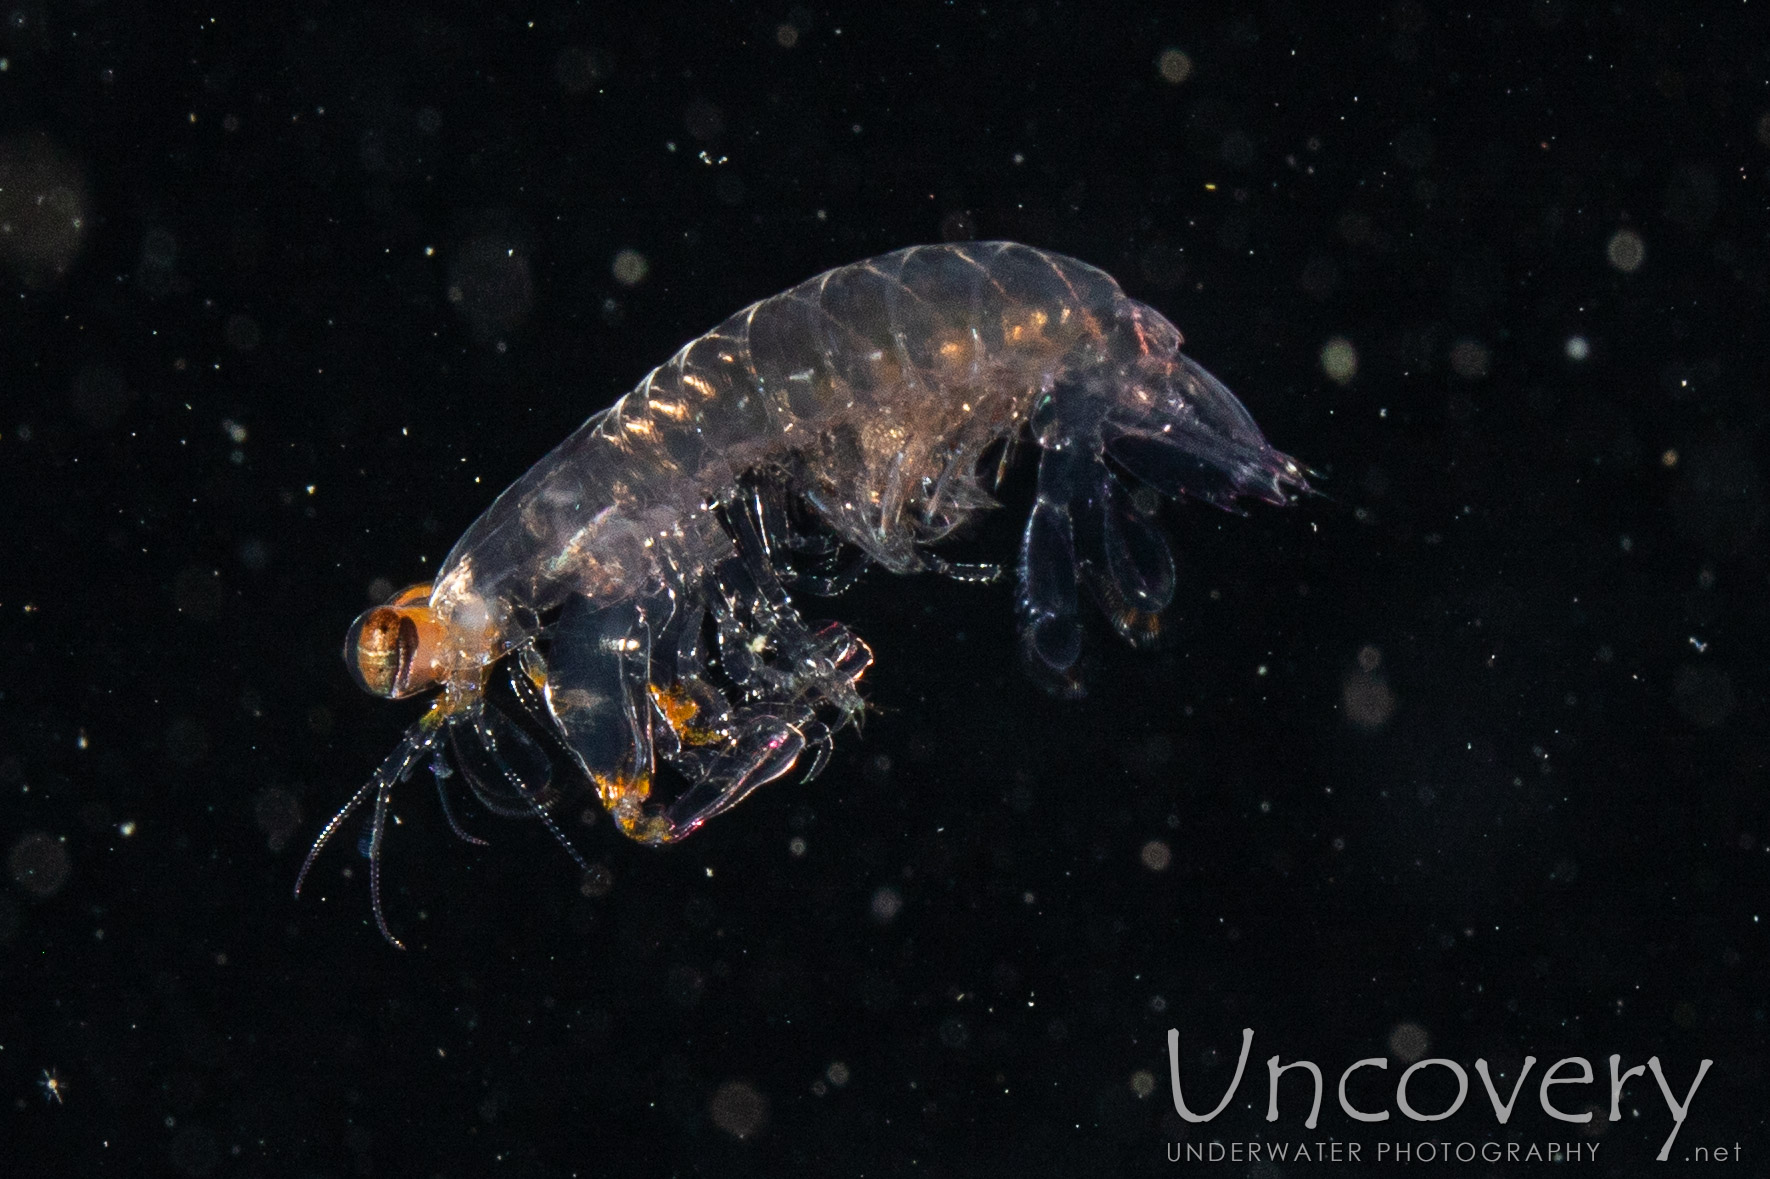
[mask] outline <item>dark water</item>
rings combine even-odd
[[[1669,1156],[1763,1171],[1770,848],[1766,755],[1766,190],[1770,183],[1769,37],[1755,6],[1596,5],[1124,7],[977,4],[845,14],[814,8],[346,5],[266,11],[22,0],[0,31],[0,478],[8,535],[0,565],[0,1081],[6,1173],[237,1175],[1309,1174],[1314,1163],[1245,1161],[1247,1146],[1337,1140],[1375,1171],[1432,1142],[1467,1176],[1535,1170],[1528,1152],[1570,1142],[1584,1174],[1653,1174],[1673,1120],[1653,1073],[1630,1078],[1611,1122],[1610,1070],[1658,1061],[1677,1100],[1712,1059]],[[680,847],[657,853],[563,814],[598,873],[589,886],[536,823],[476,821],[490,850],[454,842],[423,780],[402,790],[385,860],[388,913],[414,949],[396,953],[373,930],[353,824],[297,903],[289,892],[306,845],[417,713],[358,693],[337,660],[345,625],[376,593],[423,578],[499,488],[684,341],[740,306],[825,268],[918,241],[1012,237],[1101,265],[1182,327],[1191,353],[1240,394],[1276,444],[1323,472],[1323,497],[1238,518],[1193,505],[1168,514],[1183,570],[1165,645],[1140,654],[1094,631],[1088,699],[1051,700],[1018,670],[1009,589],[877,576],[827,605],[874,645],[870,718],[812,785],[775,784]],[[1470,1092],[1443,1122],[1408,1118],[1395,1085],[1418,1059],[1454,1061]],[[1239,1095],[1213,1123],[1182,1122],[1168,1083],[1171,1027],[1189,1108],[1213,1108],[1254,1030]],[[1284,1074],[1279,1121],[1266,1121],[1268,1056],[1322,1068],[1320,1124],[1303,1069]],[[1416,1113],[1450,1107],[1456,1070],[1435,1063],[1409,1081]],[[1550,1117],[1538,1082],[1567,1057],[1590,1061],[1594,1082],[1549,1089]],[[1504,1126],[1474,1065],[1486,1060],[1503,1099],[1535,1056]],[[974,543],[1006,557],[1019,521],[1005,515]],[[1231,1158],[1215,1166],[1168,1161],[1214,1143]],[[1522,1162],[1453,1161],[1516,1142]]]

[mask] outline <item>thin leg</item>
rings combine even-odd
[[[385,831],[388,804],[391,797],[392,783],[383,781],[376,795],[372,831],[369,851],[371,904],[373,913],[379,930],[384,938],[395,948],[403,950],[407,948],[391,931],[385,918],[380,889],[380,863]]]
[[[790,772],[807,743],[797,727],[773,716],[756,716],[744,722],[728,750],[715,757],[707,767],[705,776],[659,813],[648,815],[641,830],[628,833],[646,843],[672,843],[685,837],[710,818],[737,804],[759,787]]]
[[[317,857],[347,819],[374,790],[379,780],[378,774],[357,791],[346,804],[335,813],[312,844],[300,870],[294,886],[294,896],[299,897],[306,878]]]
[[[328,822],[314,842],[297,877],[294,893],[298,896],[313,863],[347,818],[372,794],[375,803],[369,852],[371,901],[378,928],[389,943],[400,949],[406,948],[390,931],[383,914],[379,886],[380,855],[384,839],[387,810],[394,786],[405,779],[425,754],[435,747],[442,729],[453,725],[451,720],[436,720],[434,712],[408,728],[400,742],[371,778]]]
[[[463,841],[478,846],[489,846],[488,841],[470,834],[460,825],[448,796],[447,781],[454,774],[441,749],[433,750],[430,768],[438,789],[438,793],[442,811],[453,833]]]
[[[933,553],[924,553],[923,558],[930,571],[959,582],[978,583],[993,583],[1003,576],[1002,566],[992,563],[963,563],[951,562]]]
[[[831,571],[822,573],[793,570],[786,571],[790,584],[818,596],[831,597],[843,593],[857,583],[871,563],[864,551],[856,549],[843,558]]]
[[[543,803],[539,791],[529,785],[522,775],[512,770],[501,752],[495,735],[487,726],[483,717],[476,725],[476,734],[493,765],[527,805],[530,814],[537,817],[583,872],[590,872],[588,863],[559,827],[551,814],[551,808]]]

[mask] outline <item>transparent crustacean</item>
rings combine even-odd
[[[360,617],[348,633],[344,658],[363,688],[386,699],[438,693],[381,767],[319,833],[300,876],[358,806],[373,803],[366,846],[376,924],[398,946],[382,912],[379,872],[391,791],[428,757],[451,829],[470,843],[449,802],[457,780],[494,813],[536,816],[584,863],[554,822],[554,756],[534,735],[557,745],[625,834],[649,845],[675,842],[809,757],[808,779],[825,767],[833,735],[862,715],[857,683],[873,658],[866,643],[840,623],[804,621],[787,589],[834,594],[870,565],[987,580],[990,567],[954,565],[930,549],[986,509],[1016,441],[1038,445],[1037,497],[1019,549],[1017,606],[1027,663],[1059,692],[1075,690],[1084,591],[1131,642],[1151,640],[1176,587],[1172,554],[1151,516],[1152,492],[1228,507],[1244,496],[1278,504],[1307,487],[1300,465],[1273,449],[1230,391],[1180,352],[1181,333],[1095,267],[1012,242],[915,247],[839,268],[748,307],[684,348],[613,405],[590,419],[497,498],[454,547],[431,584],[411,587]],[[501,663],[526,727],[486,698],[492,674]],[[679,779],[673,792],[659,787],[661,764]]]

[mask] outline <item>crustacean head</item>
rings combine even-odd
[[[428,604],[432,586],[420,583],[401,592],[385,604],[366,611],[349,627],[343,653],[346,665],[360,686],[372,695],[392,699],[408,697],[438,685],[445,678],[451,665],[452,646],[448,641],[448,628]]]

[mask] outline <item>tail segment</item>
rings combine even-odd
[[[1271,446],[1237,398],[1211,375],[1180,353],[1151,354],[1144,318],[1155,314],[1138,306],[1131,338],[1144,349],[1118,365],[1100,357],[1089,372],[1065,374],[1042,403],[1032,427],[1042,448],[1037,498],[1022,539],[1017,602],[1023,648],[1033,673],[1060,695],[1080,695],[1078,588],[1084,585],[1124,638],[1140,645],[1153,641],[1160,631],[1160,614],[1173,598],[1176,580],[1173,552],[1133,489],[1142,485],[1167,497],[1196,499],[1232,511],[1245,498],[1281,505],[1309,489],[1300,465]]]

